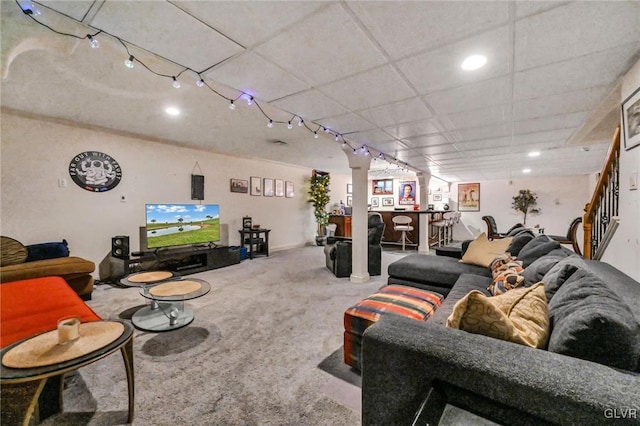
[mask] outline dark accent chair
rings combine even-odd
[[[324,247],[324,251],[326,259],[326,265],[329,270],[333,272],[336,277],[350,277],[352,270],[352,243],[351,239],[340,239],[338,237],[328,239],[328,244]],[[376,213],[369,213],[368,220],[368,271],[370,275],[381,275],[382,255],[381,239],[384,233],[385,225],[380,214]]]
[[[549,237],[558,242],[562,244],[572,245],[573,251],[579,255],[582,255],[576,236],[579,227],[582,222],[582,217],[576,217],[571,223],[567,232],[566,236],[549,235]]]
[[[490,240],[503,238],[507,237],[509,233],[515,229],[522,228],[524,227],[524,224],[518,223],[511,227],[507,232],[503,233],[498,232],[498,231],[495,219],[491,216],[483,216],[482,219],[487,225],[487,238]]]

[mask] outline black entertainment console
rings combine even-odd
[[[151,251],[136,252],[131,254],[139,256],[139,259],[132,259],[130,263],[140,263],[142,270],[154,269],[155,270],[167,270],[177,272],[183,275],[195,273],[224,267],[240,263],[240,249],[232,247],[212,247],[207,246],[199,247],[162,248]]]

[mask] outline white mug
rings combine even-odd
[[[79,331],[80,319],[77,317],[68,317],[59,320],[57,325],[58,335],[58,344],[63,345],[74,341],[79,338]]]

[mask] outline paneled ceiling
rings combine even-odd
[[[427,170],[448,181],[504,179],[523,177],[523,169],[530,169],[528,176],[551,176],[593,173],[601,167],[610,138],[573,137],[581,130],[640,55],[640,1],[601,2],[555,2],[319,1],[48,1],[20,3],[41,13],[33,17],[57,30],[81,36],[98,31],[99,49],[91,49],[89,42],[57,34],[35,23],[14,1],[2,0],[2,106],[8,109],[128,133],[170,143],[342,173],[350,172],[342,138],[356,149],[365,144],[373,155],[382,151],[391,162],[379,160],[371,163],[377,174],[394,173],[407,162],[412,170]],[[460,69],[464,58],[477,53],[488,58],[485,66],[472,72]],[[235,100],[236,110],[229,110],[229,102],[209,89],[195,86],[200,77],[222,96]],[[243,93],[254,96],[262,110],[237,98]],[[128,57],[125,45],[138,62],[132,70],[122,64]],[[321,125],[333,133],[314,138],[313,132]],[[180,115],[172,117],[163,112],[170,105],[180,109]],[[286,121],[296,123],[301,116],[307,126],[287,128]],[[177,76],[181,88],[173,88],[171,76]],[[267,128],[267,117],[282,122]],[[152,70],[170,77],[154,76],[142,63]],[[527,156],[532,151],[540,151],[539,157]]]

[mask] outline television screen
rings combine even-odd
[[[147,249],[172,246],[215,242],[220,240],[219,205],[189,204],[146,204],[146,225]]]

